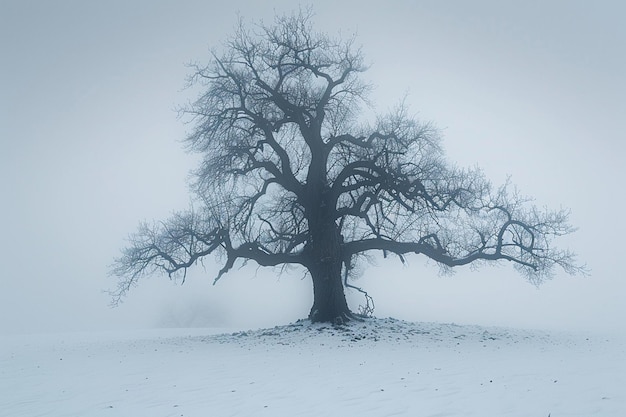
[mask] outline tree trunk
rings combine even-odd
[[[342,251],[343,237],[336,221],[336,202],[327,181],[327,156],[319,130],[315,132],[309,132],[314,139],[309,141],[311,148],[311,161],[307,178],[307,188],[304,206],[310,234],[310,238],[305,250],[307,261],[307,267],[312,277],[314,293],[314,301],[308,318],[313,322],[330,322],[339,324],[349,320],[352,315],[347,304],[341,275],[343,259]]]
[[[312,322],[330,322],[340,324],[349,320],[352,316],[346,301],[341,275],[341,263],[334,259],[323,261],[316,267],[309,269],[312,276],[314,295],[314,301],[310,312],[309,317]]]
[[[323,322],[342,323],[349,320],[352,316],[346,300],[342,279],[342,237],[335,223],[331,221],[320,224],[315,232],[309,248],[309,261],[308,269],[312,277],[314,294],[314,301],[309,316],[311,322]]]

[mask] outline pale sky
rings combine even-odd
[[[160,275],[145,280],[131,292],[123,305],[112,310],[103,291],[116,285],[106,270],[140,220],[159,220],[188,205],[186,178],[195,161],[179,146],[187,128],[173,110],[190,96],[183,88],[189,61],[207,62],[209,47],[215,47],[232,32],[238,10],[246,19],[271,21],[273,15],[298,7],[293,1],[108,1],[104,2],[0,0],[0,179],[2,234],[0,249],[0,332],[95,330],[125,327],[220,325],[249,327],[283,324],[307,316],[312,300],[311,283],[297,270],[278,276],[276,271],[248,267],[231,272],[217,286],[210,285],[219,266],[208,258],[205,270],[197,268],[181,288]],[[626,233],[622,217],[626,118],[626,5],[620,1],[456,1],[347,2],[315,1],[316,22],[320,30],[350,34],[356,31],[370,69],[363,76],[377,87],[371,98],[381,112],[397,103],[406,93],[413,111],[442,128],[449,159],[463,166],[481,166],[496,185],[510,176],[523,194],[533,196],[539,206],[571,208],[571,222],[580,229],[559,243],[576,251],[592,272],[589,277],[571,277],[561,272],[537,290],[506,265],[474,271],[461,267],[453,277],[438,277],[438,268],[415,255],[405,268],[392,258],[367,267],[359,282],[376,298],[376,314],[416,321],[435,321],[523,327],[626,331],[621,239]]]

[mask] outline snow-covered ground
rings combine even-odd
[[[427,323],[410,323],[392,319],[371,319],[341,327],[302,321],[291,325],[261,330],[223,333],[212,329],[174,329],[127,333],[26,335],[3,337],[0,355],[0,416],[6,416],[317,416],[518,416],[522,417],[603,416],[626,416],[626,356],[624,339],[593,335],[532,331]]]

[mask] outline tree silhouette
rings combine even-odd
[[[360,79],[366,67],[353,39],[335,39],[313,30],[310,13],[277,17],[272,25],[259,25],[249,29],[242,22],[220,53],[213,53],[208,65],[194,65],[190,83],[203,91],[196,100],[183,109],[193,127],[185,142],[189,150],[203,155],[200,165],[193,173],[194,208],[158,223],[141,225],[112,267],[119,280],[113,297],[118,301],[144,275],[162,271],[171,277],[184,276],[187,269],[208,255],[215,254],[224,262],[215,282],[238,262],[251,260],[262,266],[301,265],[313,280],[314,300],[309,317],[312,321],[344,321],[354,317],[347,304],[343,289],[356,262],[371,250],[396,255],[403,261],[406,254],[423,254],[445,268],[491,261],[510,261],[530,282],[537,283],[549,278],[557,265],[569,273],[581,272],[571,252],[552,247],[552,238],[572,232],[567,211],[539,210],[506,186],[494,188],[478,169],[461,169],[445,161],[437,129],[410,116],[404,104],[368,123],[362,115],[370,87]]]

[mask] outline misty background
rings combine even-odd
[[[110,308],[106,291],[116,286],[107,269],[140,221],[160,220],[189,205],[186,178],[196,159],[183,151],[180,141],[188,128],[173,110],[195,96],[184,88],[188,61],[208,62],[209,51],[232,33],[239,11],[246,20],[271,22],[273,16],[299,7],[294,1],[109,1],[105,2],[0,0],[0,249],[0,333],[93,330],[163,326],[213,326],[254,327],[288,323],[307,316],[312,302],[312,285],[298,268],[283,273],[250,265],[227,274],[215,287],[211,285],[221,265],[210,259],[190,272],[182,287],[160,275],[144,279],[117,308]],[[589,277],[570,277],[559,270],[555,278],[536,289],[507,265],[479,269],[458,268],[453,276],[439,276],[437,265],[413,255],[405,267],[394,257],[363,267],[363,276],[356,282],[374,297],[377,315],[416,321],[433,321],[555,329],[579,329],[626,332],[625,282],[623,268],[624,209],[626,92],[626,4],[618,1],[417,1],[377,2],[315,1],[317,30],[349,36],[356,31],[370,69],[362,76],[376,87],[370,99],[381,113],[406,96],[412,110],[441,128],[448,159],[462,166],[479,166],[497,186],[510,178],[523,194],[535,197],[538,206],[571,208],[571,223],[580,230],[556,242],[575,251],[592,272]],[[362,301],[359,294],[348,290],[353,309]]]

